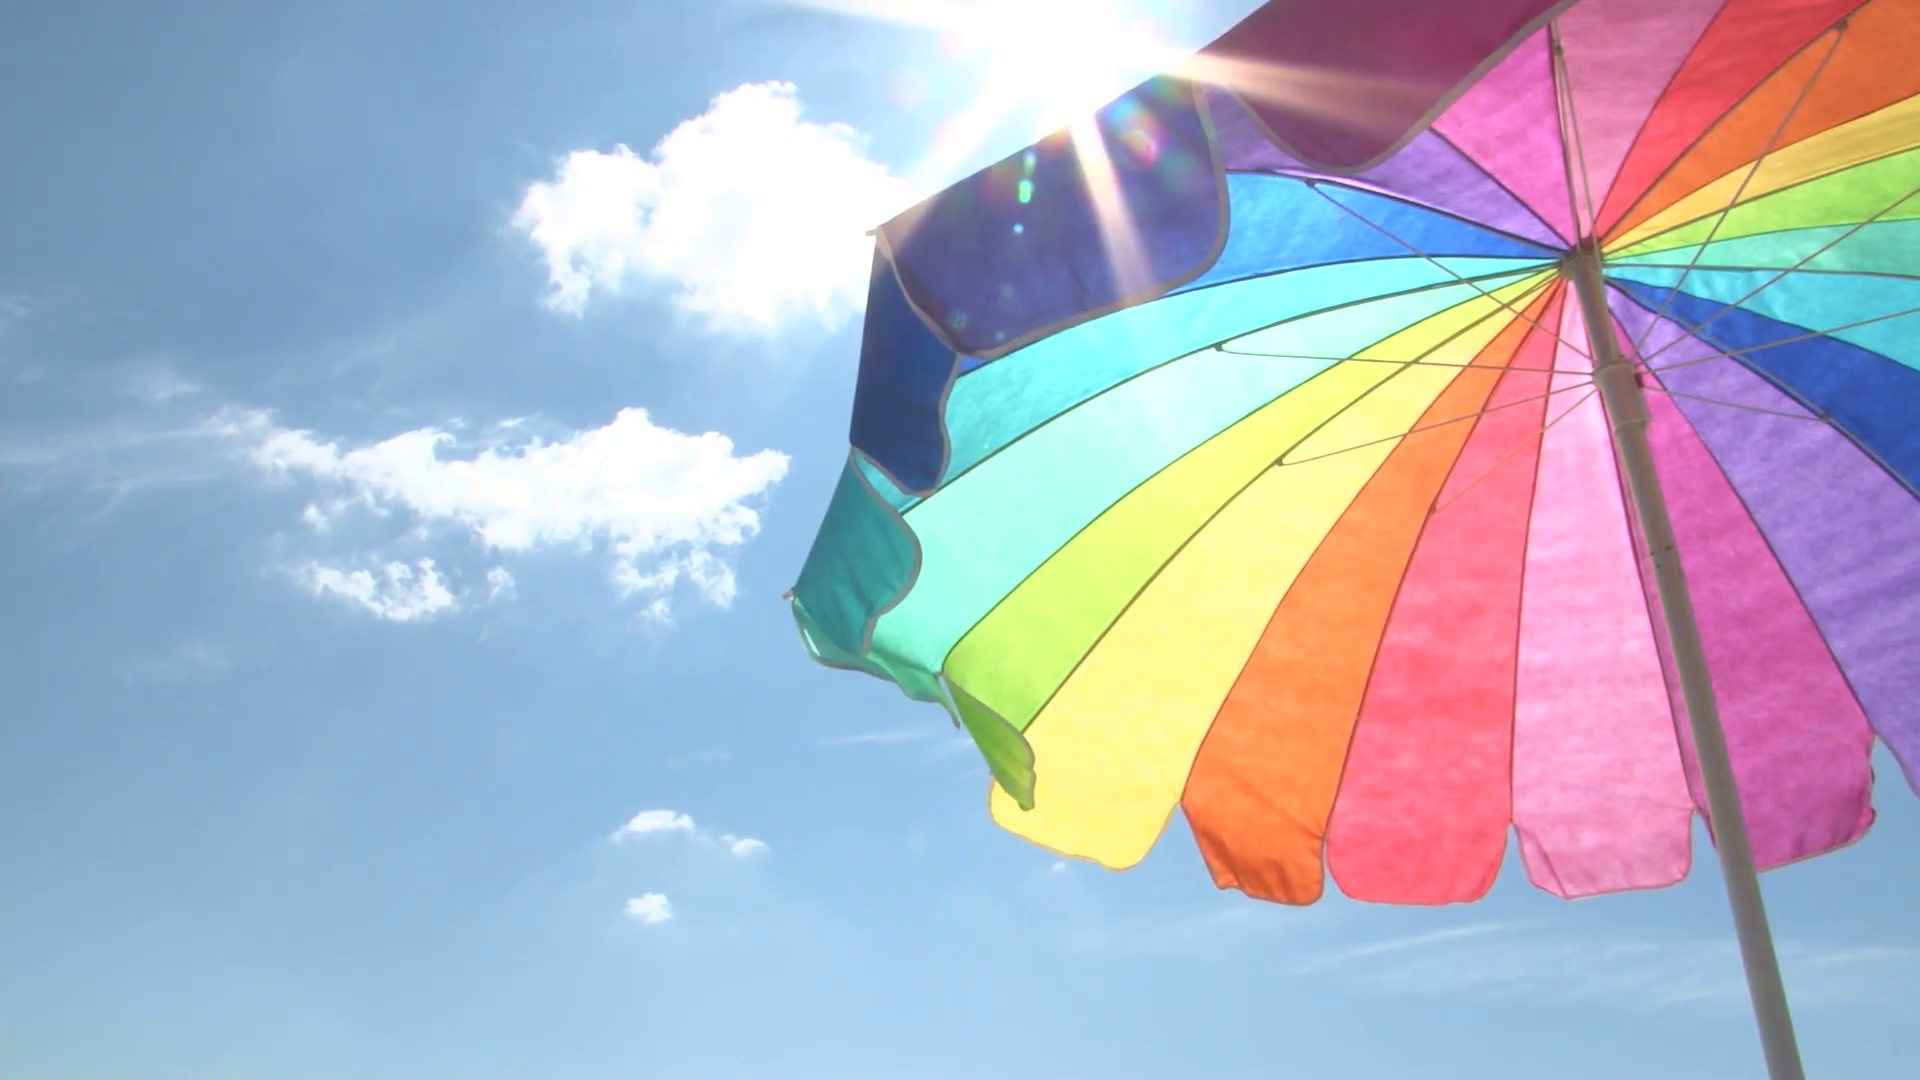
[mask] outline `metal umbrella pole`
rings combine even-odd
[[[1562,269],[1575,286],[1592,352],[1594,375],[1621,468],[1653,569],[1657,594],[1694,741],[1724,883],[1729,900],[1753,1008],[1771,1080],[1806,1080],[1764,905],[1737,786],[1667,505],[1652,457],[1646,429],[1649,418],[1644,392],[1632,365],[1621,355],[1608,306],[1598,242],[1589,238],[1565,257]]]

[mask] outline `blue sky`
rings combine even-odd
[[[858,234],[904,199],[1024,143],[1063,99],[1028,69],[1047,53],[969,53],[950,34],[765,0],[283,0],[16,0],[0,13],[0,421],[0,1060],[14,1080],[754,1080],[1737,1077],[1760,1071],[1719,886],[1703,842],[1694,879],[1671,891],[1564,904],[1509,873],[1484,904],[1443,910],[1265,907],[1213,889],[1181,825],[1136,872],[1068,867],[993,828],[984,811],[985,773],[936,711],[805,660],[780,597],[801,563],[842,461],[865,255]],[[1861,845],[1766,879],[1811,1073],[1857,1080],[1908,1076],[1920,1020],[1920,807],[1882,757],[1879,826]],[[1249,0],[1129,8],[1175,47],[1201,44],[1255,5]],[[1046,88],[969,127],[971,105],[1017,78]],[[1104,97],[1134,72],[1076,71],[1075,93]]]

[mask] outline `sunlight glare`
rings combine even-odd
[[[1045,130],[1056,130],[1093,111],[1137,81],[1168,65],[1169,55],[1145,24],[1129,17],[1122,0],[978,0],[955,36],[963,53],[984,57],[987,68],[985,79],[990,93],[1007,96],[1034,109]]]
[[[1149,284],[1145,250],[1094,116],[1102,106],[1147,78],[1183,65],[1186,55],[1166,44],[1149,21],[1134,12],[1136,0],[787,0],[804,6],[928,29],[940,33],[955,56],[982,64],[981,79],[968,105],[951,115],[940,127],[928,156],[916,170],[918,184],[944,184],[1010,122],[1036,126],[1025,138],[1065,131],[1079,157],[1098,220],[1102,242],[1121,294],[1131,295]],[[1021,202],[1031,196],[1030,185],[1022,181]]]

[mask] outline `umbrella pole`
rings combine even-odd
[[[1655,468],[1646,431],[1649,417],[1642,387],[1631,364],[1621,355],[1608,307],[1598,244],[1588,239],[1566,257],[1563,268],[1576,287],[1593,356],[1594,380],[1603,402],[1621,468],[1653,569],[1659,602],[1694,741],[1725,886],[1730,903],[1752,1003],[1771,1080],[1804,1080],[1804,1073],[1766,913],[1736,783],[1666,502]]]

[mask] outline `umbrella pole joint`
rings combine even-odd
[[[1576,290],[1593,358],[1593,379],[1603,405],[1622,474],[1651,566],[1675,675],[1680,684],[1709,811],[1709,815],[1770,1080],[1806,1080],[1762,896],[1738,791],[1683,567],[1647,433],[1650,416],[1638,374],[1620,350],[1608,304],[1599,244],[1590,238],[1568,254],[1561,265]]]

